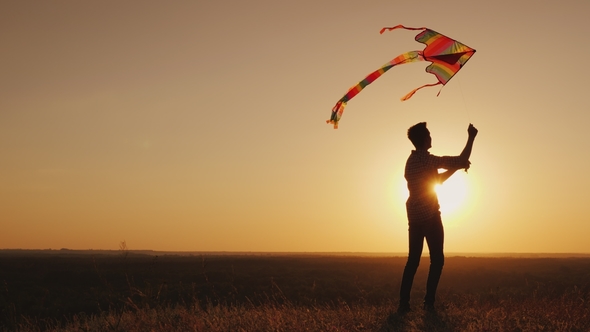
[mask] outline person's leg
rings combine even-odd
[[[439,215],[438,217],[433,220],[428,225],[425,230],[425,235],[430,254],[430,266],[426,288],[426,295],[424,299],[425,307],[433,308],[435,300],[436,292],[444,264],[444,254],[443,250],[444,242],[444,229]]]
[[[410,224],[409,229],[409,250],[408,259],[404,269],[400,290],[400,310],[409,309],[410,294],[415,274],[419,265],[421,256],[423,249],[424,236],[422,227],[420,225]]]

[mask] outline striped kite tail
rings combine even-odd
[[[333,124],[334,128],[334,129],[338,129],[338,123],[341,117],[343,112],[346,105],[346,102],[339,100],[336,105],[333,107],[330,119],[325,121],[327,122],[325,123],[332,124]]]

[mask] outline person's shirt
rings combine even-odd
[[[435,185],[439,183],[440,179],[438,172],[439,169],[458,169],[464,167],[464,162],[461,157],[439,156],[432,155],[426,150],[413,150],[410,155],[406,163],[404,176],[407,181],[407,185],[409,192],[409,196],[406,205],[408,220],[410,222],[418,222],[428,220],[440,214],[438,199],[435,190]]]

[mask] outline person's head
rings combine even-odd
[[[428,150],[431,146],[431,138],[430,133],[426,126],[426,122],[421,122],[409,128],[407,133],[408,137],[416,149],[424,149]]]

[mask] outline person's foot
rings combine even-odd
[[[410,307],[409,303],[402,303],[404,304],[400,304],[397,310],[397,313],[401,315],[403,315],[411,311],[411,307]]]
[[[434,303],[426,303],[426,301],[423,305],[423,309],[428,312],[431,313],[436,313],[436,309],[435,308]]]

